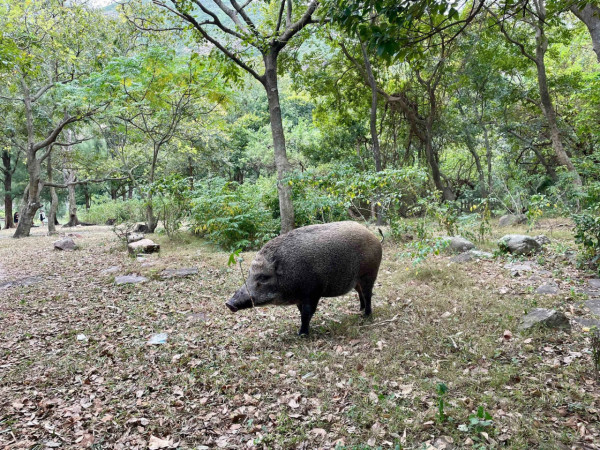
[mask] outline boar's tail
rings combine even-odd
[[[382,238],[381,243],[382,245],[385,239],[384,235],[381,229],[379,227],[378,229],[379,233],[381,236]]]

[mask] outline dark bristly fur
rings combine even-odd
[[[321,297],[337,297],[355,288],[359,295],[361,308],[367,316],[371,314],[371,297],[382,256],[382,247],[376,236],[363,226],[355,222],[348,221],[302,227],[280,236],[268,242],[258,253],[252,263],[247,281],[226,304],[231,311],[270,304],[285,305],[296,305],[300,311],[302,324],[299,334],[308,334],[310,321]]]

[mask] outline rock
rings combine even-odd
[[[508,227],[520,224],[525,224],[527,221],[527,216],[523,214],[513,215],[515,214],[508,214],[500,217],[499,222],[499,227]]]
[[[180,278],[198,274],[198,269],[193,267],[189,268],[169,269],[163,270],[160,275],[162,279],[166,279],[176,277]]]
[[[550,240],[546,235],[538,235],[533,238],[540,246],[544,246],[545,245],[550,244],[551,241]]]
[[[464,263],[472,261],[474,259],[473,255],[469,252],[464,252],[460,254],[455,256],[454,256],[449,260],[456,263]]]
[[[79,341],[87,342],[88,340],[87,336],[84,334],[77,334],[76,338],[78,342]]]
[[[498,241],[498,245],[501,250],[509,252],[516,255],[528,255],[536,252],[541,249],[541,245],[533,238],[529,236],[523,235],[510,234],[504,236]]]
[[[58,240],[53,243],[55,251],[56,250],[74,250],[76,247],[76,245],[72,238],[68,237],[65,237],[65,238]]]
[[[112,218],[108,219],[105,223],[105,225],[110,226],[112,226],[116,224],[116,220],[115,218]]]
[[[600,299],[592,299],[594,300],[589,300],[585,302],[585,306],[589,308],[591,310],[592,314],[600,316]]]
[[[151,336],[151,337],[147,342],[148,345],[159,345],[166,344],[168,337],[168,333],[161,333]]]
[[[147,227],[145,223],[136,223],[132,231],[134,233],[149,233],[150,231],[148,227]]]
[[[595,289],[600,289],[600,279],[590,279],[588,282],[591,287]]]
[[[115,285],[132,284],[136,284],[144,282],[148,281],[147,280],[147,278],[136,274],[130,274],[132,275],[127,275],[119,276],[115,278]]]
[[[471,250],[468,252],[476,258],[481,259],[491,259],[493,258],[493,254],[488,252],[477,250]]]
[[[458,253],[462,253],[474,248],[475,246],[473,243],[465,239],[460,236],[454,236],[450,237],[446,236],[441,239],[448,242],[448,246],[451,251]]]
[[[155,243],[149,239],[143,239],[138,241],[134,242],[128,244],[128,249],[129,253],[133,254],[144,253],[152,253],[160,251],[160,245]]]
[[[574,322],[575,322],[582,327],[591,328],[595,328],[599,330],[600,330],[600,320],[585,318],[573,318]]]
[[[553,295],[558,294],[559,290],[557,286],[553,284],[543,284],[536,289],[535,293],[538,294]]]
[[[142,233],[131,233],[127,235],[127,242],[130,243],[136,242],[141,240],[145,238],[144,234]]]
[[[515,277],[523,275],[527,272],[529,272],[533,271],[533,268],[527,263],[520,264],[514,263],[509,263],[504,265],[504,268],[510,270],[511,272],[511,276]]]
[[[21,279],[7,282],[0,284],[0,289],[6,289],[12,287],[24,287],[33,285],[41,282],[43,278],[36,276],[26,277]]]
[[[121,270],[121,266],[112,266],[108,268],[103,270],[101,273],[105,275],[109,275],[110,274],[115,273]]]
[[[543,308],[535,308],[523,317],[522,321],[518,328],[521,330],[526,330],[536,326],[541,325],[550,328],[570,328],[570,324],[568,319],[562,312]]]

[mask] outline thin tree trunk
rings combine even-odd
[[[13,216],[12,182],[13,168],[12,170],[11,164],[10,155],[7,151],[3,151],[2,154],[4,181],[4,194],[5,216],[5,222],[4,229],[9,229],[14,227]]]
[[[572,5],[570,9],[587,27],[591,37],[594,51],[596,53],[598,61],[600,62],[600,7],[599,7],[590,3],[580,10],[576,5]]]
[[[81,224],[77,216],[76,191],[74,182],[76,181],[76,171],[69,169],[63,169],[63,173],[68,192],[69,214],[69,220],[65,227],[73,227]]]
[[[294,211],[292,201],[292,196],[291,187],[285,180],[290,171],[290,167],[286,152],[286,145],[282,119],[278,88],[277,71],[277,53],[272,50],[264,55],[265,70],[264,83],[268,99],[269,112],[274,149],[275,162],[277,171],[277,183],[281,222],[281,234],[291,231],[294,227]]]
[[[18,238],[29,236],[33,221],[38,209],[42,206],[40,200],[41,170],[40,163],[32,149],[29,150],[27,160],[27,169],[29,177],[29,183],[23,197],[23,203],[20,212],[19,221],[13,237]]]
[[[536,30],[536,62],[538,83],[542,110],[547,120],[550,131],[553,149],[560,164],[566,166],[573,177],[573,184],[581,187],[582,183],[578,173],[571,160],[564,149],[560,133],[557,122],[556,113],[549,91],[544,57],[548,46],[548,41],[543,30],[543,24],[539,24]]]
[[[381,172],[382,168],[379,137],[377,129],[377,109],[378,101],[377,86],[365,45],[361,42],[361,48],[368,80],[370,86],[371,92],[370,123],[370,128],[372,143],[373,157],[374,159],[376,172]],[[376,192],[376,196],[373,208],[376,217],[377,223],[379,226],[383,225],[381,211],[379,207],[379,196]]]
[[[56,227],[57,218],[56,218],[58,207],[58,197],[56,191],[54,187],[50,187],[51,204],[50,209],[47,220],[48,220],[48,234],[57,234]],[[52,163],[51,160],[52,154],[50,153],[47,159],[47,177],[49,183],[53,183]]]
[[[488,184],[488,194],[492,192],[492,150],[490,145],[488,133],[487,128],[485,124],[481,123],[481,127],[483,131],[484,136],[484,140],[486,151],[487,168]]]

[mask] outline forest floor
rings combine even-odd
[[[373,318],[366,320],[359,315],[357,293],[322,301],[312,323],[310,338],[298,338],[299,316],[296,308],[270,307],[231,314],[223,304],[241,283],[240,269],[227,267],[228,255],[188,236],[173,242],[162,236],[152,236],[163,248],[143,261],[128,256],[123,245],[107,227],[73,228],[79,248],[72,252],[52,251],[54,238],[40,235],[20,240],[0,239],[0,448],[311,448],[596,448],[600,447],[600,394],[592,360],[592,331],[574,324],[570,331],[540,329],[519,333],[517,328],[524,313],[535,307],[556,308],[571,318],[590,316],[583,302],[595,294],[589,281],[592,275],[576,269],[568,252],[575,249],[570,230],[548,221],[530,234],[544,233],[552,240],[543,253],[529,260],[530,270],[513,277],[510,264],[523,264],[510,256],[460,264],[451,262],[449,255],[435,256],[415,267],[407,257],[404,245],[385,240],[384,259],[375,289]],[[197,267],[199,273],[186,278],[161,278],[164,268]],[[116,275],[138,273],[149,279],[137,285],[115,285]],[[557,295],[538,295],[533,292],[544,281],[552,281],[560,288]],[[499,236],[525,228],[497,230],[482,248],[490,250]],[[147,341],[157,333],[169,333],[165,344],[149,345]],[[254,253],[246,253],[243,262],[246,272]],[[443,416],[439,415],[440,398],[443,402]]]

